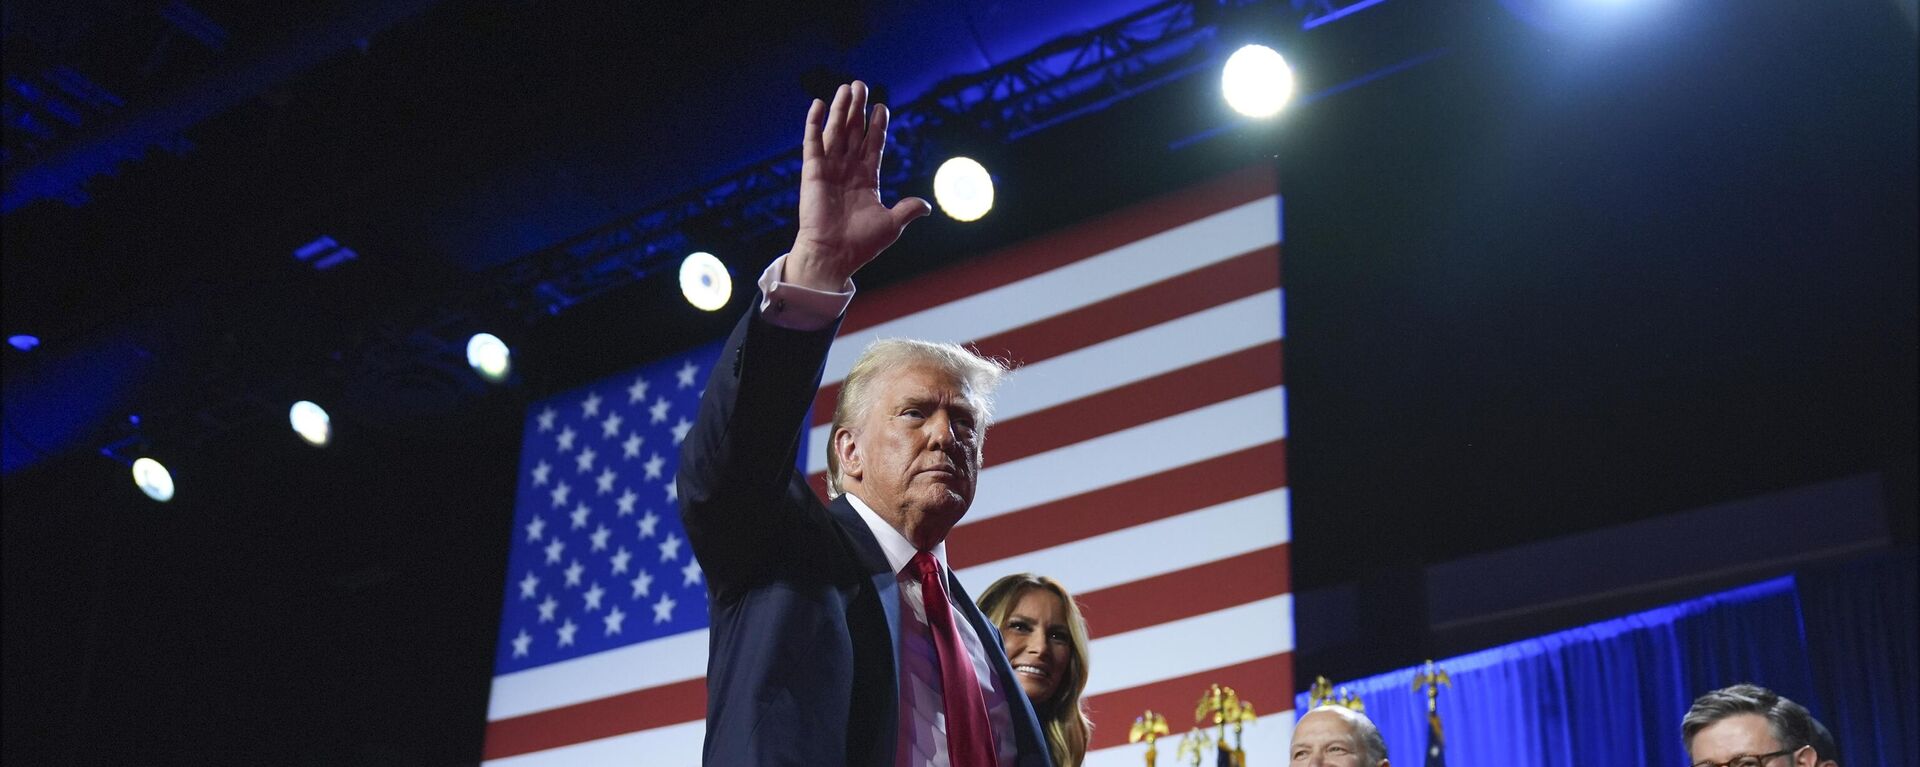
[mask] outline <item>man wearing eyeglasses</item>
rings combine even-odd
[[[1804,707],[1765,688],[1749,684],[1740,684],[1706,693],[1695,700],[1682,722],[1683,739],[1694,767],[1816,767],[1819,758],[1811,744],[1813,733],[1810,714]]]

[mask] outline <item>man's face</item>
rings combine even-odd
[[[1718,765],[1734,761],[1744,756],[1758,756],[1783,750],[1782,744],[1775,737],[1767,719],[1760,714],[1746,713],[1724,718],[1697,732],[1688,744],[1691,763],[1697,765],[1703,763]],[[1763,761],[1760,767],[1784,767],[1789,764],[1798,767],[1813,767],[1815,757],[1811,749],[1804,748],[1793,754],[1773,757]]]
[[[971,505],[980,464],[981,442],[976,404],[968,397],[961,381],[931,363],[917,363],[884,374],[873,383],[875,394],[871,408],[859,418],[855,429],[834,436],[848,488],[923,550],[940,541]]]
[[[1356,723],[1334,711],[1312,711],[1305,716],[1295,725],[1289,750],[1291,767],[1377,767],[1367,763],[1365,747],[1360,740]]]

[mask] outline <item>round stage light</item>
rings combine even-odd
[[[1225,99],[1234,110],[1244,115],[1259,118],[1269,117],[1279,112],[1289,100],[1294,90],[1294,77],[1290,67],[1280,53],[1266,46],[1254,44],[1244,46],[1230,56],[1223,68],[1222,86]]]
[[[994,200],[993,180],[987,170],[978,162],[966,157],[955,157],[946,161],[937,169],[934,181],[934,195],[940,209],[953,219],[964,222],[976,221],[991,210]]]
[[[132,473],[135,483],[147,496],[156,501],[163,502],[169,501],[174,495],[174,483],[169,471],[159,462],[151,458],[143,457],[134,461],[132,465]]]
[[[302,400],[291,406],[289,417],[292,428],[302,439],[315,446],[323,447],[328,444],[331,433],[330,416],[322,407],[310,401]]]
[[[725,307],[731,295],[731,278],[724,264],[714,255],[704,252],[695,252],[684,258],[679,271],[679,280],[682,294],[690,304],[704,311],[715,311]]]
[[[501,339],[489,333],[481,332],[472,336],[467,345],[467,359],[471,367],[482,377],[491,382],[498,383],[506,378],[511,368],[510,349]]]

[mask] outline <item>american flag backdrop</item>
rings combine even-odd
[[[1087,765],[1136,764],[1145,746],[1126,744],[1128,726],[1145,708],[1168,713],[1177,736],[1188,725],[1182,716],[1212,682],[1233,687],[1263,713],[1244,735],[1253,761],[1283,760],[1291,724],[1293,631],[1282,375],[1281,205],[1271,167],[1246,169],[882,291],[860,292],[831,351],[806,440],[805,470],[822,490],[826,425],[841,380],[867,342],[885,336],[963,342],[1019,366],[1000,391],[974,506],[948,538],[949,561],[976,595],[1002,574],[1027,571],[1054,576],[1075,592],[1092,630],[1088,701],[1097,727]],[[485,748],[488,765],[698,764],[703,730],[707,622],[703,588],[670,496],[679,440],[692,420],[717,344],[537,403],[529,413]]]

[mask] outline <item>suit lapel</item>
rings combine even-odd
[[[1037,715],[1016,679],[1006,658],[998,631],[988,623],[970,595],[949,570],[949,593],[984,644],[996,678],[1004,691],[1015,726],[1016,743],[1021,765],[1051,765],[1051,757],[1040,737],[1041,729]],[[855,560],[870,580],[885,616],[893,662],[891,668],[894,690],[899,686],[901,608],[897,574],[892,571],[884,552],[859,514],[843,497],[833,499],[827,508],[853,550]],[[892,753],[897,747],[897,728],[890,728],[885,740],[892,745],[883,753]],[[896,695],[894,709],[888,721],[895,721],[899,715]]]
[[[901,603],[898,582],[883,551],[864,521],[843,495],[830,502],[827,508],[853,550],[855,561],[871,583],[889,633],[887,643],[891,653],[890,677],[894,691],[899,689],[901,629]],[[887,744],[881,753],[891,755],[897,750],[898,725],[888,727],[883,742]],[[897,693],[889,698],[894,702],[893,710],[883,721],[895,724],[900,716]]]
[[[997,629],[990,625],[971,597],[960,583],[958,577],[950,575],[948,579],[950,593],[955,595],[955,600],[985,646],[986,654],[1007,700],[1015,727],[1016,745],[1022,764],[1029,763],[1028,755],[1042,755],[1042,760],[1031,763],[1048,764],[1047,749],[1037,739],[1041,730],[1038,717],[1024,691],[1018,684],[1010,663],[1006,658],[1001,637]]]

